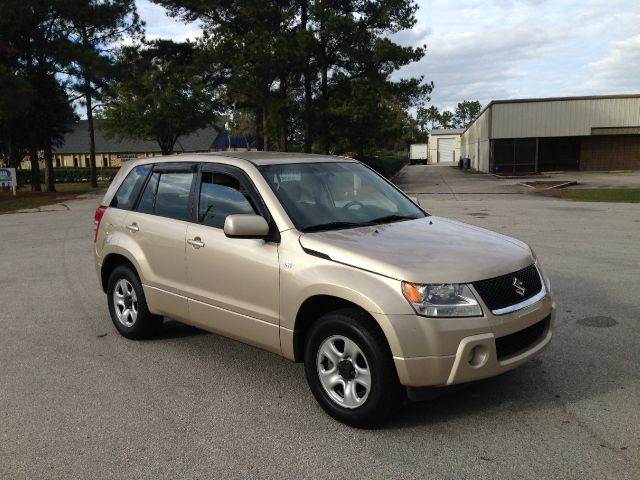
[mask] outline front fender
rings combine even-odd
[[[394,328],[387,318],[388,314],[409,315],[415,313],[401,293],[401,282],[384,276],[311,255],[300,249],[293,248],[281,251],[280,257],[281,285],[280,291],[282,346],[283,353],[287,356],[292,349],[293,334],[298,313],[304,302],[311,297],[322,295],[338,298],[352,303],[371,313],[383,331],[393,351],[398,342]]]

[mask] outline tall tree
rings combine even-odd
[[[460,128],[464,128],[472,122],[479,114],[482,108],[482,104],[477,100],[473,101],[466,100],[459,103],[456,108],[454,116],[454,122],[456,127]]]
[[[60,140],[69,127],[72,115],[68,100],[55,76],[61,71],[63,63],[63,51],[68,41],[61,0],[4,0],[0,5],[0,41],[4,80],[10,88],[0,91],[0,123],[0,131],[6,139],[4,143],[8,145],[9,155],[14,164],[23,151],[28,153],[31,165],[31,186],[34,191],[41,191],[39,151],[50,152],[53,145]],[[49,189],[54,190],[52,162],[45,162]]]
[[[425,133],[431,130],[440,126],[441,115],[437,107],[432,105],[428,108],[418,108],[416,117],[421,133]]]
[[[202,77],[198,51],[191,42],[177,43],[164,40],[158,40],[142,46],[124,47],[118,57],[118,79],[106,90],[105,105],[100,122],[106,134],[120,139],[134,138],[157,141],[163,154],[171,154],[178,138],[210,125],[217,120],[219,103],[214,93]]]
[[[27,132],[26,120],[23,109],[25,100],[31,96],[31,88],[18,70],[16,62],[16,55],[17,51],[6,48],[0,48],[0,149],[5,165],[12,168],[18,168],[26,145],[25,136]],[[0,29],[0,41],[3,47],[9,45],[8,38],[4,35],[5,31]]]
[[[65,5],[65,15],[68,21],[73,48],[69,51],[71,62],[70,73],[74,79],[72,86],[84,106],[87,118],[90,153],[90,181],[92,186],[97,187],[97,177],[95,151],[94,101],[99,99],[110,74],[111,56],[119,41],[125,36],[135,36],[141,33],[143,24],[139,20],[134,0],[66,0]]]
[[[314,62],[316,57],[311,53],[315,50],[315,38],[313,34],[309,29],[309,0],[299,0],[300,12],[300,22],[297,29],[297,42],[300,47],[298,51],[300,65],[302,65],[301,73],[303,81],[304,96],[303,121],[303,146],[304,152],[309,153],[312,151],[313,143],[313,87],[315,72]]]
[[[441,128],[447,129],[456,128],[456,123],[455,114],[449,110],[445,110],[440,113],[439,123]]]
[[[42,152],[45,169],[44,183],[47,191],[51,192],[55,191],[55,177],[53,163],[53,148],[62,144],[66,132],[70,131],[72,125],[77,119],[66,89],[52,76],[43,76],[36,79],[35,90],[37,94],[32,104],[35,114],[31,117],[29,128],[34,131],[41,133],[38,143],[39,150]]]
[[[229,100],[234,109],[254,109],[259,149],[268,149],[272,140],[268,134],[273,131],[272,124],[281,121],[281,106],[286,107],[286,103],[278,100],[289,95],[291,68],[291,57],[290,50],[294,33],[295,8],[289,0],[246,0],[242,1],[212,0],[204,2],[185,2],[181,0],[156,0],[167,8],[170,13],[188,21],[200,21],[206,31],[202,43],[210,53],[211,62],[207,73],[214,84],[223,79]]]
[[[337,85],[345,86],[345,80],[352,79],[357,82],[365,81],[374,83],[389,77],[389,69],[393,71],[410,62],[421,58],[424,53],[423,49],[402,48],[389,39],[390,34],[414,26],[416,6],[413,0],[393,0],[373,1],[348,0],[339,2],[322,0],[305,0],[300,2],[300,22],[302,34],[299,51],[303,54],[300,63],[305,81],[305,132],[310,131],[318,134],[318,149],[326,154],[331,149],[330,124],[332,120],[331,105],[335,105],[332,96]],[[316,88],[315,99],[311,98],[311,87]],[[309,150],[310,141],[305,141],[305,150]],[[312,75],[312,82],[307,81],[308,74]],[[313,125],[307,126],[311,120]]]
[[[256,136],[254,113],[249,110],[241,110],[235,112],[232,119],[229,123],[229,130],[233,135],[240,136],[244,139],[247,150],[250,150],[253,142]]]
[[[390,40],[390,34],[414,26],[417,6],[413,0],[390,0],[374,1],[352,0],[337,1],[317,0],[219,0],[197,1],[175,0],[152,0],[167,8],[171,14],[187,21],[202,21],[208,45],[218,60],[212,63],[219,71],[228,73],[228,93],[233,99],[237,108],[254,108],[256,113],[256,127],[266,147],[270,142],[265,140],[269,133],[277,133],[283,140],[276,142],[280,147],[289,148],[288,138],[302,137],[302,149],[307,152],[315,149],[325,152],[335,148],[337,142],[333,140],[331,126],[335,116],[345,119],[345,115],[360,114],[365,110],[352,103],[346,106],[335,99],[350,99],[346,93],[352,89],[369,98],[368,105],[373,105],[377,94],[378,103],[415,100],[426,95],[432,86],[419,81],[401,84],[390,80],[391,74],[403,66],[422,57],[425,49],[401,47]],[[366,124],[354,116],[347,124],[354,128]],[[415,89],[412,94],[407,95],[409,88]]]

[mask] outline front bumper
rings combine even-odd
[[[538,302],[518,311],[503,315],[486,314],[482,317],[466,318],[427,318],[414,315],[388,315],[378,321],[387,321],[395,333],[391,346],[394,361],[400,381],[403,385],[410,387],[442,386],[458,384],[490,377],[506,372],[528,361],[548,345],[553,335],[555,316],[555,310],[552,297],[548,294]],[[512,335],[527,329],[535,332],[536,336],[520,348],[496,349],[496,338],[501,346]]]

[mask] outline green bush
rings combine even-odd
[[[76,183],[89,182],[90,178],[90,168],[84,167],[60,167],[54,169],[55,183]],[[108,167],[98,167],[97,172],[98,182],[110,182],[118,171],[118,168]],[[17,171],[17,179],[19,185],[31,185],[31,170],[22,169]],[[44,169],[41,169],[41,182],[44,182]]]
[[[358,160],[364,163],[375,170],[379,173],[387,178],[391,177],[401,169],[408,161],[406,155],[398,154],[382,154],[384,155],[358,157]]]

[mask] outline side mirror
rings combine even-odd
[[[262,216],[251,214],[233,214],[226,217],[223,230],[227,237],[238,238],[266,238],[269,234],[269,226],[267,222]]]
[[[408,198],[417,205],[420,206],[421,206],[420,202],[418,197],[409,196]]]

